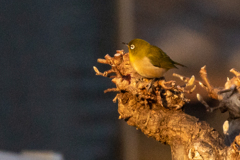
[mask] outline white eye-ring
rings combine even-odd
[[[135,47],[136,46],[132,44],[130,47],[130,49],[134,49]]]

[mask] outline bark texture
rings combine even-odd
[[[111,69],[102,73],[95,66],[94,69],[96,74],[112,78],[112,82],[116,84],[116,88],[107,89],[105,92],[113,91],[117,92],[117,94],[113,101],[118,101],[118,105],[119,119],[125,120],[129,125],[141,130],[146,136],[151,137],[162,143],[170,145],[172,153],[172,159],[206,159],[204,160],[227,159],[231,160],[239,158],[238,144],[240,144],[240,138],[237,137],[234,143],[229,147],[225,147],[223,137],[205,122],[201,122],[195,117],[185,114],[182,110],[183,105],[191,100],[185,97],[185,93],[191,93],[196,86],[193,84],[196,82],[194,76],[190,78],[185,77],[175,74],[178,77],[184,81],[185,85],[180,86],[173,81],[166,82],[164,79],[157,80],[153,83],[153,87],[149,87],[151,80],[142,77],[134,71],[129,62],[128,53],[124,53],[121,49],[112,57],[106,54],[105,59],[98,59],[99,63],[107,64],[111,66]],[[207,86],[202,83],[203,88]]]

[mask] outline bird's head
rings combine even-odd
[[[147,50],[150,46],[150,45],[147,41],[140,39],[134,39],[127,44],[129,50],[129,54],[134,55],[145,54]]]

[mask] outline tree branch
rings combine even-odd
[[[94,69],[97,75],[101,75],[105,77],[114,72],[116,75],[111,81],[116,84],[116,89],[109,89],[106,91],[118,91],[117,95],[114,99],[114,101],[118,100],[118,111],[120,115],[119,118],[125,120],[128,124],[141,130],[146,136],[151,137],[162,143],[167,144],[171,146],[173,159],[177,159],[176,157],[184,159],[192,159],[196,158],[201,159],[223,159],[227,157],[233,157],[235,158],[240,155],[238,150],[234,149],[234,145],[227,147],[224,144],[223,137],[205,122],[201,122],[196,117],[185,114],[182,110],[184,104],[191,101],[185,97],[185,93],[191,93],[196,87],[194,84],[195,80],[194,75],[192,78],[188,78],[174,74],[178,77],[183,80],[186,84],[182,86],[178,85],[173,81],[166,82],[165,80],[159,80],[154,82],[152,89],[148,90],[148,85],[151,80],[142,77],[134,71],[130,64],[128,57],[128,53],[124,54],[123,51],[117,51],[113,58],[108,55],[105,56],[105,60],[99,58],[98,62],[112,66],[110,70],[103,73],[99,72],[95,66]],[[210,84],[205,81],[208,86],[201,85],[209,88],[209,90],[215,98],[215,90],[211,88]],[[188,89],[186,88],[193,85],[193,88]]]

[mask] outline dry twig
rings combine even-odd
[[[211,85],[207,78],[206,66],[203,66],[200,71],[200,75],[207,85],[202,87],[205,88],[208,93],[208,95],[212,98],[219,100],[219,105],[214,107],[210,107],[203,99],[200,95],[201,94],[197,94],[197,97],[200,102],[206,107],[207,111],[212,112],[217,109],[221,109],[221,112],[225,112],[227,111],[229,112],[229,116],[228,120],[226,120],[223,126],[223,130],[225,135],[225,144],[229,146],[230,145],[231,145],[235,138],[235,137],[239,135],[240,131],[240,83],[239,79],[240,73],[234,69],[229,70],[237,76],[231,79],[227,78],[227,81],[224,88],[214,87]]]

